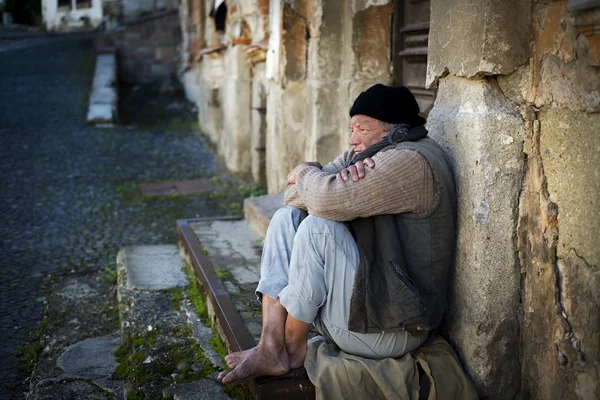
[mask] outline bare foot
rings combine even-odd
[[[292,369],[299,368],[303,366],[306,355],[307,350],[305,345],[304,350],[300,349],[294,352],[289,352],[289,350],[288,349],[289,364],[289,368]]]
[[[225,359],[228,365],[233,370],[227,371],[223,371],[219,374],[218,378],[225,384],[248,378],[267,375],[272,376],[285,375],[289,370],[289,362],[287,353],[284,348],[278,349],[260,345],[246,351],[229,354]]]

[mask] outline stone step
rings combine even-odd
[[[244,216],[247,222],[258,234],[264,238],[271,218],[276,211],[283,206],[284,193],[278,193],[261,196],[246,198],[244,202]]]
[[[230,352],[246,350],[255,346],[259,340],[261,328],[261,307],[255,296],[254,291],[259,280],[262,245],[261,235],[251,228],[248,222],[239,219],[226,218],[222,219],[191,219],[178,221],[178,229],[183,251],[187,262],[192,265],[198,281],[203,287],[210,318]],[[315,399],[314,387],[309,381],[305,370],[301,368],[293,371],[282,377],[261,377],[249,380],[249,387],[254,396],[259,399]]]
[[[199,318],[187,297],[185,289],[190,283],[183,270],[184,264],[178,247],[174,245],[126,247],[119,252],[117,259],[118,282],[117,286],[121,331],[121,365],[116,369],[125,383],[124,397],[143,394],[143,398],[160,398],[164,396],[179,399],[191,399],[190,393],[194,392],[213,399],[230,399],[221,389],[221,385],[216,379],[216,375],[224,366],[221,358],[208,342],[214,335],[212,330]]]

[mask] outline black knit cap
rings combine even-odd
[[[376,84],[360,94],[356,99],[350,110],[350,117],[359,114],[365,115],[381,121],[394,124],[405,123],[414,126],[423,125],[426,120],[418,115],[420,111],[419,106],[415,98],[408,88],[401,86],[391,87],[380,84]]]

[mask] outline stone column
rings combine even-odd
[[[230,171],[247,174],[251,169],[251,146],[252,142],[251,115],[251,67],[242,46],[234,46],[227,49],[224,62],[225,67],[222,94],[222,112],[225,117],[223,123],[223,130],[219,138],[219,151],[224,157],[226,165]]]
[[[252,174],[254,182],[264,184],[266,183],[266,162],[265,158],[266,150],[266,95],[265,68],[265,63],[263,62],[254,65],[253,72],[254,77],[252,81],[252,131],[251,150]]]
[[[303,160],[307,136],[307,124],[306,109],[307,105],[306,90],[307,36],[306,1],[299,1],[291,3],[273,0],[270,5],[270,37],[266,69],[268,82],[266,156],[268,192],[275,193],[282,191],[285,187],[285,179],[290,170]]]
[[[519,346],[520,272],[516,248],[516,231],[519,196],[524,167],[523,143],[526,124],[517,107],[503,93],[496,81],[496,74],[509,74],[529,59],[530,2],[521,0],[495,1],[491,0],[468,3],[457,0],[432,0],[429,44],[428,85],[439,84],[437,98],[428,120],[428,128],[432,137],[445,147],[453,159],[459,200],[457,253],[450,293],[450,302],[444,329],[474,381],[482,398],[513,398],[519,394],[520,374]]]

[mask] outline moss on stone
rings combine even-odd
[[[234,279],[233,275],[230,271],[221,269],[220,268],[216,268],[215,271],[218,277],[223,281],[234,281]]]
[[[181,308],[181,306],[183,302],[184,296],[183,291],[179,289],[175,289],[172,293],[171,300],[175,308],[177,309]]]
[[[197,281],[192,269],[192,267],[189,263],[185,263],[184,272],[188,278],[188,280],[190,283],[186,289],[186,293],[189,299],[194,306],[195,311],[199,318],[203,319],[204,321],[208,321],[208,310]]]
[[[26,342],[20,345],[17,350],[18,355],[16,362],[18,369],[25,373],[31,373],[35,364],[36,364],[43,349],[43,345],[41,343],[41,338],[50,323],[49,318],[44,318],[33,333],[26,340]]]
[[[188,382],[200,379],[216,371],[215,367],[206,358],[203,350],[194,338],[191,329],[187,328],[169,328],[161,330],[157,330],[131,338],[116,350],[115,354],[118,364],[112,378],[126,381],[133,389],[129,391],[128,398],[152,398],[156,395],[160,394],[163,389],[172,383]],[[144,391],[135,389],[144,387]],[[201,368],[192,368],[195,366],[201,366]],[[187,365],[182,367],[184,361]]]

